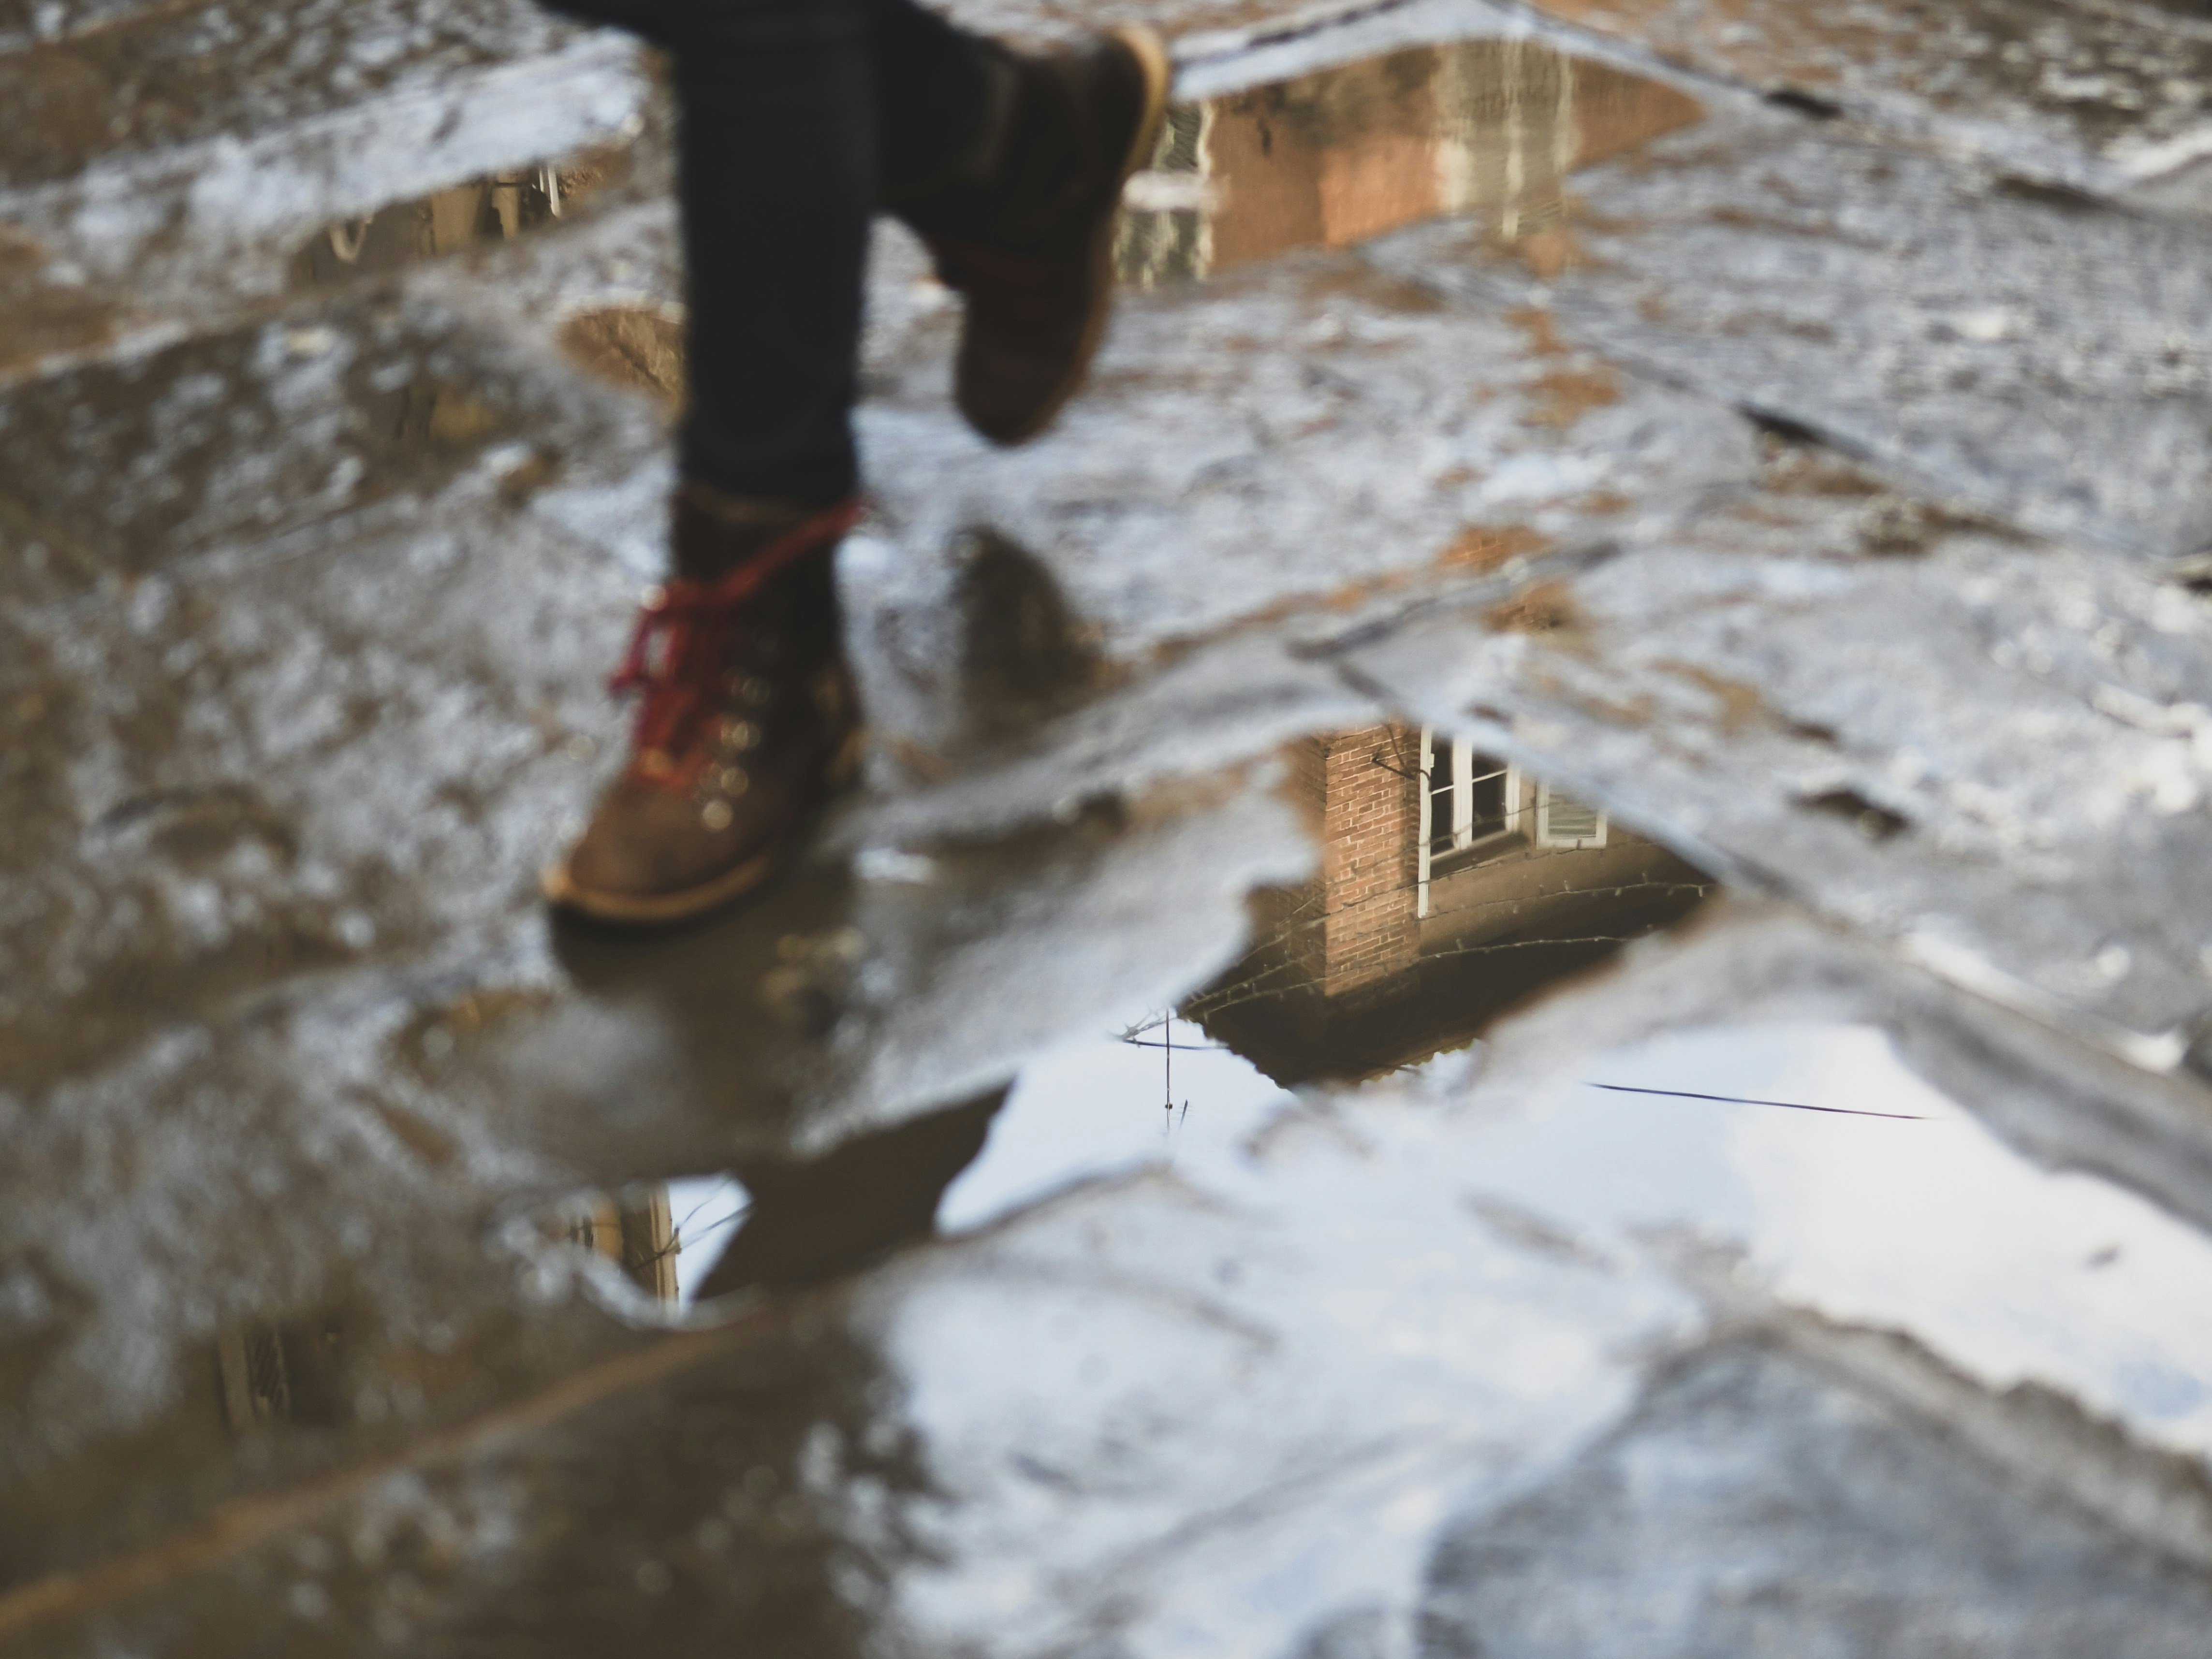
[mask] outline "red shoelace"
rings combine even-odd
[[[705,735],[728,695],[723,681],[744,633],[744,607],[768,581],[809,555],[844,536],[861,515],[860,502],[848,501],[806,520],[713,584],[672,580],[648,592],[622,665],[608,684],[617,695],[639,690],[643,695],[633,733],[631,776],[678,794],[690,789],[712,757]]]

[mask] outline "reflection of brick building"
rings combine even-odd
[[[1670,87],[1530,41],[1480,40],[1412,49],[1307,76],[1181,112],[1154,164],[1158,173],[1194,174],[1205,204],[1138,211],[1123,234],[1124,273],[1140,283],[1197,274],[1307,246],[1340,246],[1425,216],[1481,211],[1510,239],[1558,219],[1566,209],[1565,175],[1699,118],[1697,103]]]
[[[604,1196],[598,1200],[591,1213],[569,1224],[569,1241],[594,1251],[613,1262],[633,1284],[663,1303],[674,1303],[678,1294],[675,1258],[681,1247],[672,1223],[667,1188],[657,1185],[625,1194],[621,1200]]]
[[[1259,944],[1238,968],[1191,1003],[1186,1012],[1285,1083],[1316,1075],[1354,1075],[1418,1060],[1466,1040],[1497,1013],[1557,977],[1599,960],[1623,940],[1675,918],[1703,894],[1703,878],[1668,853],[1517,769],[1419,731],[1380,724],[1297,745],[1293,787],[1312,810],[1322,844],[1320,872],[1306,887],[1268,894],[1258,903]]]
[[[1403,969],[1418,952],[1417,849],[1412,833],[1418,793],[1417,750],[1408,750],[1404,732],[1379,725],[1302,745],[1316,755],[1322,838],[1321,986],[1328,995],[1340,995]]]
[[[330,285],[356,276],[398,270],[422,258],[455,252],[478,242],[510,239],[560,216],[569,204],[596,190],[627,164],[620,146],[604,146],[556,167],[544,166],[493,175],[327,226],[294,257],[289,278],[292,287]]]

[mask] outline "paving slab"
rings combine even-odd
[[[1175,48],[1186,95],[1203,96],[1398,48],[1480,38],[1540,38],[1564,50],[1647,68],[1667,66],[1707,82],[1753,90],[1786,106],[1881,136],[1887,143],[1974,157],[2021,178],[2202,219],[2212,125],[2202,88],[2212,33],[2190,7],[2151,0],[1983,0],[1972,5],[1929,5],[1923,0],[1857,0],[1850,6],[1779,4],[1750,9],[1701,0],[1350,0],[1339,4],[1174,4],[1132,9],[1127,15],[1164,28]],[[1067,34],[1090,24],[1036,0],[963,0],[951,9],[970,27],[1021,36]]]
[[[2148,0],[1979,0],[1961,6],[1909,0],[1861,0],[1845,6],[1783,4],[1744,8],[1697,0],[1531,0],[1526,9],[1637,44],[1682,67],[1729,79],[1905,137],[1921,137],[2041,179],[2113,196],[2203,158],[2212,138],[2203,87],[2212,33],[2193,8]]]
[[[1803,117],[1716,107],[1710,122],[1654,140],[1634,162],[1608,162],[1576,175],[1579,211],[1562,224],[1499,244],[1494,225],[1438,223],[1400,234],[1373,255],[1392,274],[1557,310],[1568,337],[1755,412],[1809,429],[1940,497],[1965,501],[2047,535],[2088,540],[2171,565],[2197,555],[2211,534],[2202,495],[2203,376],[2191,342],[2208,303],[2202,231],[2114,210],[2021,195],[1984,171],[1847,139]]]
[[[1362,1088],[1282,1097],[1220,1149],[1040,1204],[856,1284],[738,1313],[718,1330],[661,1338],[310,1487],[239,1502],[171,1547],[0,1605],[22,1651],[216,1651],[250,1630],[277,1651],[596,1644],[619,1629],[689,1642],[733,1622],[769,1652],[1556,1652],[1632,1631],[1679,1652],[1713,1636],[1867,1652],[1887,1638],[1999,1652],[2040,1602],[2021,1600],[2022,1577],[2072,1587],[2038,1628],[2057,1652],[2185,1650],[2201,1617],[2212,1511],[2192,1461],[2207,1434],[2198,1322],[2172,1318],[2174,1289],[2212,1267],[2203,1236],[2097,1182],[2036,1171],[1895,1068],[1869,1029],[1830,1024],[1822,1066],[1787,1077],[1790,1031],[1851,1008],[1834,994],[1869,958],[1801,921],[1739,911],[1507,1023],[1485,1048]],[[1664,1084],[1683,1042],[1784,1058],[1770,1084],[1814,1089],[1816,1115],[1593,1091],[1583,1080]],[[1978,1230],[1981,1249],[1929,1261],[1920,1185],[1943,1187]],[[1826,969],[1789,983],[1755,965],[1794,952]]]
[[[1777,485],[1630,556],[1554,583],[1555,625],[1503,635],[1437,617],[1355,651],[1359,670],[1440,727],[1462,726],[1665,835],[1695,860],[1794,897],[1981,990],[2160,1072],[2182,1066],[2209,998],[2194,874],[2205,855],[2193,718],[2212,664],[2200,660],[2207,621],[2197,597],[2095,558],[1920,516],[1841,461],[1778,441],[1771,466]]]
[[[39,40],[0,51],[0,99],[19,115],[0,147],[0,289],[10,299],[9,323],[0,330],[0,369],[140,337],[175,337],[184,316],[203,328],[220,304],[245,305],[283,293],[302,248],[327,228],[452,185],[629,145],[659,116],[658,96],[634,42],[564,22],[525,0],[464,7],[306,3],[243,9],[221,3],[115,9],[79,30],[60,7],[32,9]]]
[[[1999,1655],[2034,1648],[2087,1654],[2111,1644],[2142,1654],[2192,1652],[2203,1589],[2151,1547],[2128,1548],[2045,1486],[1964,1449],[1945,1421],[1785,1340],[1720,1345],[1680,1364],[1641,1401],[1633,1417],[1551,1486],[1453,1531],[1432,1557],[1422,1610],[1423,1653],[1438,1655],[1849,1654],[1886,1650]],[[1346,1620],[1348,1637],[1373,1628]]]

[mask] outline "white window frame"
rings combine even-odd
[[[1479,836],[1475,832],[1472,786],[1478,780],[1473,771],[1474,751],[1471,745],[1454,743],[1451,746],[1452,854],[1455,854],[1521,832],[1526,797],[1523,775],[1518,768],[1509,764],[1499,773],[1485,773],[1481,780],[1503,775],[1504,810],[1501,824]],[[1423,727],[1420,733],[1416,835],[1418,872],[1417,916],[1430,915],[1430,887],[1434,855],[1433,801],[1429,781],[1437,759],[1433,729]]]
[[[1608,845],[1609,815],[1595,811],[1595,832],[1587,836],[1555,835],[1550,823],[1553,791],[1549,782],[1528,778],[1517,766],[1504,768],[1505,811],[1499,828],[1477,837],[1473,821],[1473,746],[1456,743],[1452,745],[1452,854],[1457,854],[1522,831],[1525,823],[1533,845],[1550,848],[1601,848]],[[1416,821],[1417,878],[1417,918],[1431,915],[1431,890],[1434,857],[1433,803],[1429,781],[1437,759],[1433,729],[1423,726],[1420,732]]]
[[[1539,784],[1534,814],[1535,833],[1533,838],[1537,846],[1563,848],[1602,848],[1608,843],[1609,816],[1570,797],[1562,797],[1594,818],[1595,830],[1589,836],[1562,836],[1553,833],[1551,818],[1553,789],[1548,782]]]

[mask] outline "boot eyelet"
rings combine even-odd
[[[740,691],[745,702],[756,707],[764,705],[771,700],[774,695],[774,687],[768,680],[757,676],[749,676],[744,679]]]
[[[708,802],[702,808],[700,815],[702,823],[710,831],[718,832],[726,830],[732,822],[734,815],[731,806],[726,800],[715,799]]]
[[[725,795],[733,798],[743,795],[750,788],[750,777],[744,769],[738,767],[729,767],[722,770],[717,781],[720,788]]]
[[[760,728],[751,721],[741,720],[728,720],[723,723],[721,736],[724,746],[731,751],[741,753],[749,751],[757,746],[761,739]]]

